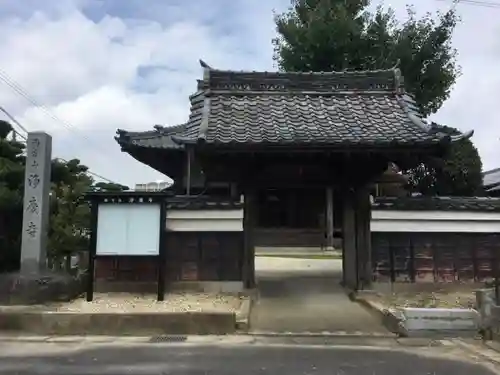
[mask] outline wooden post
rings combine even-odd
[[[343,270],[344,286],[353,290],[357,290],[358,286],[358,269],[357,262],[356,239],[356,222],[354,206],[355,199],[354,194],[351,189],[345,188],[343,191],[343,237],[343,255],[344,259],[343,266]]]
[[[189,196],[191,195],[191,169],[192,155],[193,151],[190,147],[187,151],[186,168],[186,195]]]
[[[243,256],[243,267],[242,271],[245,288],[250,289],[255,288],[255,256],[254,239],[255,211],[255,188],[247,188],[244,195],[244,206],[243,229],[243,239],[244,243]]]
[[[88,276],[87,283],[86,300],[89,302],[93,300],[94,283],[95,275],[95,263],[97,243],[98,214],[98,208],[99,204],[96,198],[90,201],[90,244],[88,258]]]
[[[334,218],[333,191],[333,187],[330,186],[326,188],[326,222],[327,250],[332,251],[334,248]]]
[[[160,224],[159,243],[158,266],[158,271],[157,300],[160,301],[164,301],[165,293],[165,288],[166,278],[165,276],[167,256],[166,258],[167,251],[166,242],[166,209],[167,203],[165,198],[160,201]]]
[[[230,183],[230,196],[232,200],[237,200],[238,198],[238,193],[237,184],[235,183]]]
[[[360,284],[359,287],[362,289],[366,289],[370,287],[372,280],[372,261],[371,238],[370,224],[371,218],[371,213],[370,192],[368,187],[359,187],[356,192],[356,246],[358,257],[358,272]]]

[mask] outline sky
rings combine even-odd
[[[94,172],[110,180],[128,185],[168,179],[122,152],[113,138],[117,128],[136,131],[149,130],[156,124],[170,126],[185,122],[189,113],[188,96],[196,90],[196,79],[203,78],[199,58],[216,68],[242,70],[276,70],[271,41],[275,34],[273,14],[287,9],[290,0],[21,0],[0,0],[0,105],[10,112],[28,131],[44,130],[53,136],[53,156],[67,159],[78,158]],[[473,141],[480,152],[485,170],[500,167],[500,96],[496,90],[500,85],[500,38],[494,37],[500,33],[500,0],[488,0],[499,3],[499,8],[459,4],[457,8],[462,19],[453,36],[454,47],[458,49],[462,73],[445,105],[430,120],[456,127],[463,131],[475,130]],[[417,13],[421,15],[428,11],[447,10],[452,2],[434,0],[414,0]],[[404,22],[407,1],[391,0],[390,4],[399,19]]]

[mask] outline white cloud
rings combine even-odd
[[[54,154],[68,159],[76,156],[98,173],[127,184],[158,179],[160,175],[121,152],[113,139],[116,128],[139,130],[148,129],[158,123],[173,125],[185,120],[189,111],[188,95],[195,90],[196,80],[202,73],[197,61],[200,57],[215,67],[241,69],[273,69],[271,38],[275,35],[272,9],[285,10],[289,0],[273,0],[266,2],[243,0],[226,0],[208,7],[200,6],[198,1],[154,1],[146,8],[141,1],[131,0],[126,4],[112,0],[58,0],[13,2],[8,0],[0,0],[0,46],[0,69],[21,85],[40,103],[45,104],[54,115],[73,126],[71,130],[36,108],[4,84],[0,84],[0,103],[13,113],[28,129],[46,129],[54,136]],[[495,37],[500,23],[497,17],[486,17],[491,13],[500,11],[463,5],[464,19],[455,36],[455,45],[461,52],[460,61],[464,74],[458,82],[451,98],[436,117],[440,122],[466,130],[476,128],[475,141],[481,152],[486,167],[493,168],[500,163],[499,141],[500,128],[495,122],[500,112],[496,103],[498,95],[495,91],[500,76],[496,68],[500,55],[500,45]],[[432,0],[420,0],[416,10],[430,10],[449,6]],[[404,2],[400,0],[392,2],[399,14],[404,14]],[[480,38],[474,35],[480,26]]]

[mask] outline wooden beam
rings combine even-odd
[[[158,267],[157,301],[164,301],[165,292],[166,274],[167,251],[166,236],[167,234],[165,225],[166,223],[166,210],[167,204],[166,200],[160,201],[160,225],[159,242]]]
[[[88,274],[86,296],[86,300],[89,302],[93,300],[94,285],[95,275],[95,263],[97,244],[98,213],[98,208],[99,204],[97,199],[91,199],[90,204],[90,244],[88,258]]]
[[[345,187],[342,192],[343,196],[343,227],[342,231],[343,243],[343,255],[344,259],[343,266],[343,272],[344,286],[353,290],[358,290],[358,264],[356,246],[356,221],[354,205],[355,201],[354,193],[351,188]]]
[[[371,238],[370,226],[371,214],[370,191],[368,186],[363,186],[356,189],[356,203],[355,207],[356,211],[356,246],[358,258],[358,265],[359,287],[362,289],[366,289],[371,286],[372,278],[372,261]]]
[[[326,224],[327,250],[333,250],[334,244],[334,207],[333,200],[334,202],[333,193],[334,187],[330,186],[326,188]]]
[[[191,195],[191,166],[192,162],[193,150],[189,148],[186,153],[186,195],[189,196]]]
[[[250,289],[255,288],[255,258],[254,235],[254,231],[256,219],[255,217],[256,213],[255,207],[256,205],[256,193],[255,188],[247,185],[247,186],[244,192],[244,205],[243,228],[243,267],[242,271],[245,288]]]

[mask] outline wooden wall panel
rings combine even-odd
[[[403,233],[378,232],[372,234],[372,264],[375,281],[384,282],[388,281],[399,282],[413,281],[419,283],[425,283],[482,282],[491,280],[500,269],[500,234],[476,233]]]

